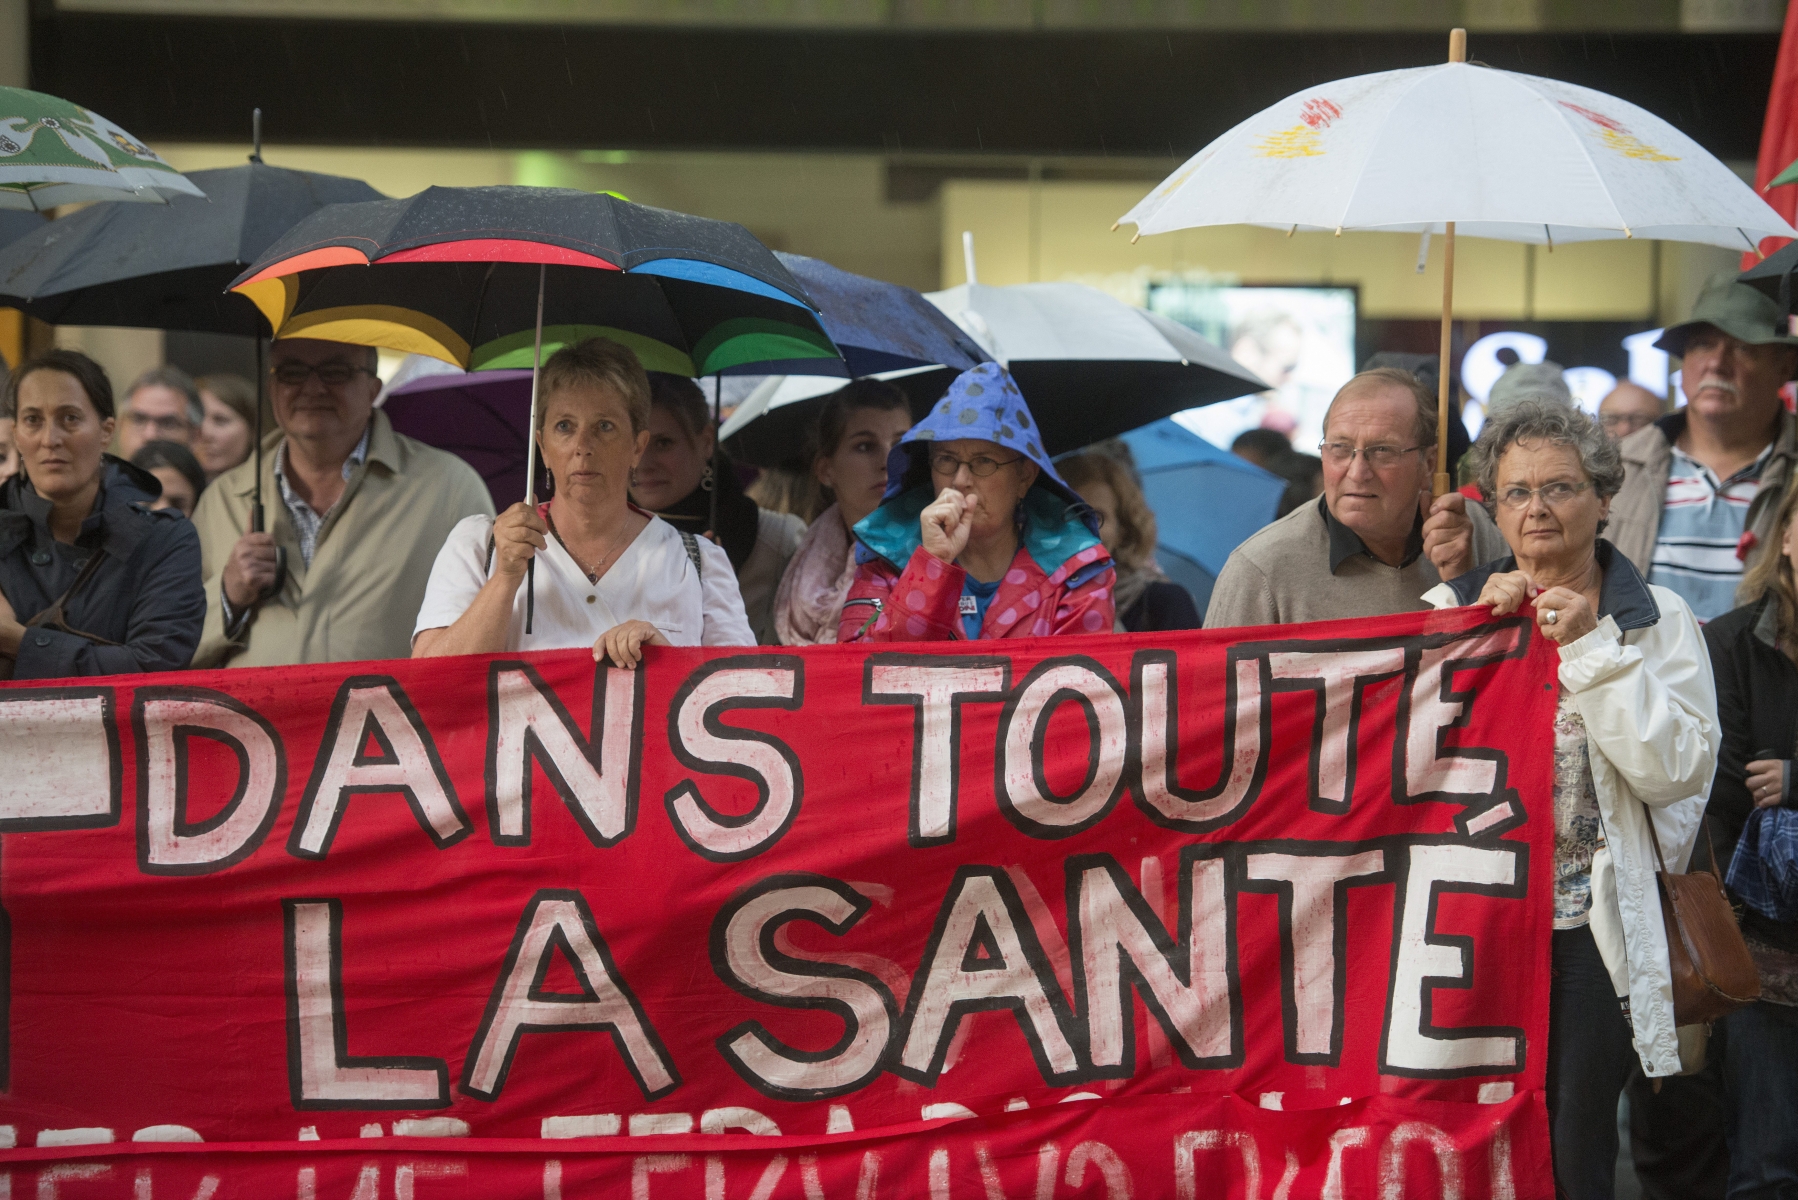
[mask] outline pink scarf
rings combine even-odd
[[[774,606],[774,623],[779,642],[784,645],[835,644],[842,608],[856,571],[851,539],[835,503],[814,519],[782,576]]]

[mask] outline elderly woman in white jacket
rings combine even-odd
[[[1617,1150],[1616,1103],[1638,1060],[1650,1078],[1677,1074],[1681,1068],[1652,832],[1671,870],[1684,869],[1702,817],[1720,743],[1712,670],[1697,620],[1676,593],[1647,583],[1627,559],[1598,536],[1624,475],[1618,452],[1590,417],[1561,405],[1525,400],[1487,425],[1472,453],[1477,482],[1514,556],[1463,575],[1425,595],[1437,607],[1478,603],[1501,615],[1533,608],[1537,630],[1559,646],[1559,701],[1555,721],[1554,814],[1556,833],[1552,986],[1547,1083],[1555,1177],[1560,1195],[1611,1198]]]

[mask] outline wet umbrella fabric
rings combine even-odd
[[[1047,453],[1058,455],[1140,427],[1180,411],[1267,390],[1269,385],[1200,335],[1170,319],[1132,307],[1096,289],[1073,283],[1037,283],[996,287],[971,283],[927,296],[1011,373],[1036,416]]]
[[[776,252],[817,306],[824,328],[843,354],[843,362],[771,364],[722,429],[728,451],[739,460],[766,467],[801,468],[811,432],[823,405],[845,376],[858,378],[910,372],[892,381],[908,394],[914,420],[921,419],[958,374],[990,359],[977,343],[918,291],[847,272],[818,259]],[[814,377],[826,373],[837,379]]]
[[[1156,516],[1159,535],[1157,558],[1170,577],[1193,593],[1202,614],[1212,586],[1232,550],[1273,519],[1288,482],[1210,443],[1168,419],[1122,435],[1131,450],[1149,506]]]
[[[831,374],[855,378],[937,364],[959,373],[988,360],[989,355],[917,290],[848,272],[818,259],[775,251],[775,256],[803,287],[820,315],[825,330],[842,353],[842,365],[816,359],[788,365],[772,364],[761,374]]]
[[[46,224],[46,218],[41,214],[29,211],[0,209],[0,247],[4,247],[30,234],[41,230]]]
[[[473,373],[429,374],[398,385],[387,394],[381,406],[397,432],[457,455],[476,470],[487,485],[497,512],[525,499],[526,464],[530,422],[530,369],[508,369]]]
[[[0,248],[0,304],[12,305],[52,324],[116,326],[267,337],[270,328],[252,302],[226,291],[231,281],[294,224],[327,205],[380,199],[380,193],[360,180],[251,163],[243,166],[193,172],[193,180],[205,188],[206,199],[178,195],[166,206],[93,206],[46,225]]]
[[[58,97],[21,88],[0,87],[0,209],[41,210],[77,202],[116,201],[162,204],[175,195],[203,197],[204,193],[136,138],[106,118]]]
[[[282,337],[312,337],[421,353],[474,370],[531,367],[535,356],[539,294],[543,297],[541,355],[590,336],[604,335],[631,347],[648,369],[698,376],[764,363],[840,358],[798,283],[775,256],[741,226],[629,203],[609,195],[530,187],[433,188],[406,199],[333,206],[300,222],[232,285],[255,302]]]

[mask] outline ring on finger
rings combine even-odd
[[[1545,612],[1542,621],[1546,624],[1556,624],[1558,621],[1558,610],[1550,609]]]

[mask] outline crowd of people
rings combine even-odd
[[[397,433],[380,407],[373,349],[298,338],[273,342],[267,381],[276,429],[253,462],[256,389],[245,381],[158,369],[135,381],[119,407],[103,370],[79,353],[57,349],[19,365],[7,381],[0,503],[0,668],[17,679],[567,648],[631,669],[648,647],[942,641],[1166,631],[1200,624],[1192,598],[1156,566],[1157,525],[1129,461],[1102,447],[1052,461],[1014,379],[990,362],[961,374],[920,421],[892,384],[856,380],[822,405],[811,452],[818,511],[801,516],[758,504],[714,445],[717,431],[694,381],[645,371],[629,348],[599,337],[560,349],[543,364],[536,439],[547,478],[542,501],[496,512],[485,484],[462,460]],[[1587,417],[1554,369],[1514,367],[1488,400],[1484,430],[1456,465],[1463,487],[1436,497],[1438,407],[1425,364],[1375,361],[1337,391],[1314,457],[1269,432],[1236,445],[1289,481],[1279,516],[1231,553],[1202,617],[1207,629],[1349,619],[1470,604],[1528,617],[1559,652],[1552,802],[1555,832],[1548,1092],[1556,1183],[1567,1197],[1609,1197],[1618,1149],[1617,1098],[1629,1092],[1635,1167],[1648,1196],[1788,1196],[1798,1181],[1798,922],[1745,872],[1735,847],[1759,847],[1777,834],[1769,816],[1791,799],[1798,678],[1798,488],[1790,487],[1798,427],[1780,392],[1798,373],[1798,338],[1769,298],[1722,278],[1659,343],[1683,361],[1684,405],[1669,414],[1655,395],[1627,384]],[[1745,938],[1761,977],[1761,998],[1718,1021],[1705,1038],[1677,1024],[1655,870],[1696,861],[1742,881]]]

